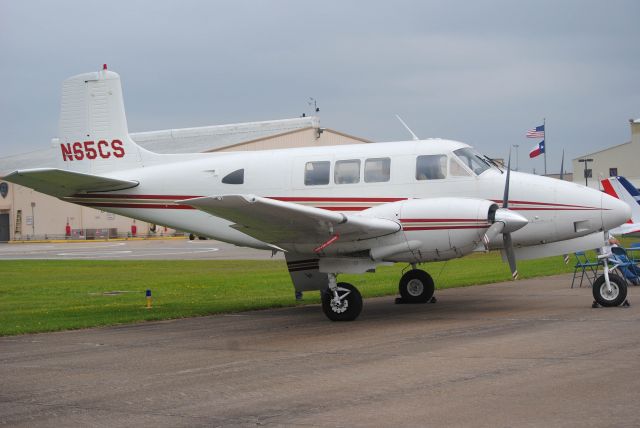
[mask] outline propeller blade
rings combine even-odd
[[[504,192],[503,199],[503,203],[502,207],[504,208],[508,208],[509,188],[510,178],[511,150],[509,150],[509,154],[507,168],[507,173]]]
[[[483,237],[483,242],[485,251],[488,251],[490,242],[498,236],[504,230],[505,224],[501,222],[496,221],[488,228]]]
[[[516,264],[516,260],[510,232],[503,234],[504,249],[509,265],[512,275],[512,279],[514,280],[518,279],[518,273]]]
[[[503,200],[503,210],[499,210],[496,213],[496,220],[501,215],[510,218],[505,220],[505,231],[503,234],[503,242],[504,250],[509,264],[513,280],[518,279],[518,273],[516,265],[516,259],[511,236],[511,232],[520,228],[527,224],[528,220],[518,214],[508,211],[509,190],[510,178],[511,150],[509,150],[509,154],[507,168],[507,172]],[[519,220],[514,216],[520,216]],[[510,228],[514,226],[514,230]]]

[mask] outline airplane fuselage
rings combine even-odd
[[[139,181],[139,186],[122,191],[73,196],[65,200],[171,227],[243,246],[266,249],[273,247],[230,227],[230,222],[184,205],[179,201],[196,197],[233,194],[250,194],[352,214],[373,212],[394,219],[393,206],[412,199],[453,198],[483,199],[501,204],[505,180],[505,172],[476,156],[468,145],[450,140],[431,140],[261,151],[200,154],[193,160],[164,163],[153,166],[119,171],[109,175],[114,178]],[[601,192],[573,183],[535,175],[511,172],[509,207],[527,218],[529,223],[513,234],[514,246],[528,246],[575,238],[608,229],[618,218],[607,219],[609,198]],[[433,232],[433,224],[422,224],[418,221],[403,224],[407,241],[427,230]],[[468,233],[462,222],[456,230],[456,212],[450,212],[444,220],[453,220],[447,233]],[[463,256],[459,250],[423,256],[423,261]],[[338,242],[330,247],[333,253],[359,250],[352,242],[345,248]],[[501,242],[491,242],[491,248],[501,248]]]

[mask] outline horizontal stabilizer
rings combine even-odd
[[[400,225],[392,220],[354,215],[348,216],[333,211],[251,195],[226,195],[222,196],[197,198],[179,201],[184,204],[236,223],[233,227],[261,241],[273,244],[289,243],[308,244],[321,244],[333,235],[340,235],[340,241],[352,241],[373,238],[397,232],[401,229]]]
[[[79,193],[113,191],[127,189],[137,186],[139,183],[135,181],[122,180],[82,173],[68,171],[52,168],[40,168],[36,169],[20,170],[11,173],[3,178],[4,180],[30,188],[43,193],[57,197],[61,197],[68,196]]]

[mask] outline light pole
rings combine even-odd
[[[516,156],[516,162],[515,171],[518,171],[518,150],[519,146],[518,144],[514,144],[513,147],[515,148]]]
[[[589,162],[593,162],[593,159],[591,158],[585,158],[583,159],[579,159],[579,162],[584,163],[584,170],[585,186],[588,186],[588,176],[587,172],[588,170],[587,166]]]

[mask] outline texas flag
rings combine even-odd
[[[529,154],[530,158],[534,158],[541,154],[545,152],[545,143],[543,139],[533,150],[531,150]]]

